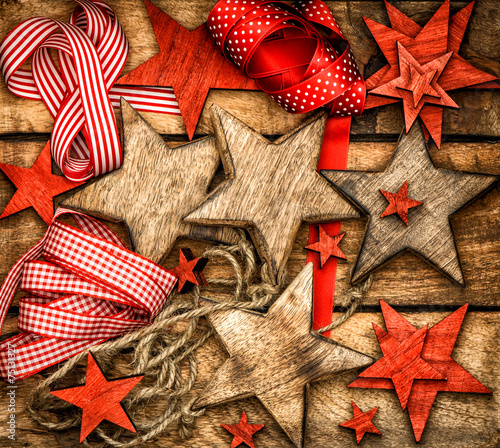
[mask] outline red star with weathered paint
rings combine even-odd
[[[83,409],[80,443],[105,419],[133,432],[137,432],[134,426],[120,402],[136,385],[144,376],[136,376],[111,380],[107,380],[91,353],[89,351],[85,385],[56,391],[50,391],[51,394]]]
[[[481,88],[499,88],[496,77],[474,67],[458,54],[473,7],[474,1],[450,18],[449,13],[449,0],[445,0],[443,4],[423,28],[385,0],[385,4],[392,28],[382,25],[368,18],[364,18],[365,22],[387,60],[388,64],[366,80],[368,94],[365,109],[376,107],[401,101],[397,98],[377,95],[385,95],[380,89],[376,96],[374,89],[379,88],[401,76],[399,64],[398,45],[400,45],[423,67],[451,53],[450,59],[440,74],[436,73],[434,79],[444,91],[450,91],[462,88],[474,87]],[[426,138],[431,137],[439,148],[441,143],[443,105],[436,105],[427,100],[418,114],[424,126]]]
[[[396,194],[394,194],[384,190],[379,190],[389,202],[389,204],[380,217],[385,217],[393,214],[397,214],[404,222],[408,227],[408,210],[411,208],[422,205],[423,202],[408,198],[407,187],[408,189],[408,182],[406,181]]]
[[[181,293],[187,292],[193,285],[209,285],[202,271],[209,260],[208,258],[194,258],[192,251],[188,248],[180,248],[179,265],[171,270],[172,273],[178,277],[178,291]]]
[[[420,441],[424,429],[438,391],[470,393],[492,393],[452,358],[450,358],[469,304],[466,304],[429,329],[420,355],[422,359],[442,374],[445,380],[414,380],[407,405],[408,411],[416,441]],[[419,331],[385,302],[381,300],[380,302],[388,334],[400,342],[403,342]],[[348,386],[352,387],[386,389],[395,389],[392,381],[387,379],[360,377]]]
[[[233,425],[221,424],[222,427],[234,435],[230,448],[234,448],[240,445],[240,444],[244,444],[251,448],[255,448],[253,440],[253,434],[265,427],[265,425],[259,424],[248,424],[247,416],[244,410],[243,411],[239,423]]]
[[[33,207],[43,220],[50,226],[54,213],[54,209],[53,198],[80,185],[84,184],[85,181],[74,182],[69,180],[62,176],[53,175],[52,170],[50,148],[50,142],[48,142],[31,168],[26,168],[0,163],[0,168],[14,184],[17,190],[5,208],[0,216],[1,219],[28,208]]]
[[[376,427],[372,422],[375,415],[379,408],[379,407],[374,408],[367,412],[363,413],[353,400],[352,405],[354,418],[340,424],[339,426],[354,429],[356,434],[356,438],[357,444],[359,444],[367,432],[376,434],[381,435],[380,431]]]
[[[118,80],[118,84],[133,85],[173,87],[174,92],[189,138],[193,137],[208,94],[210,89],[225,89],[258,90],[255,82],[240,72],[236,66],[225,58],[216,46],[205,23],[193,31],[189,31],[149,1],[145,0],[145,4],[153,27],[160,50],[158,54]]]
[[[314,251],[319,252],[320,256],[320,267],[322,268],[331,256],[343,259],[347,259],[343,253],[338,246],[340,242],[345,235],[345,233],[339,234],[340,235],[331,236],[326,232],[322,226],[319,226],[319,241],[305,246],[305,249]]]

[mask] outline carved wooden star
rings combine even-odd
[[[380,191],[388,201],[389,204],[380,217],[388,216],[393,214],[397,214],[405,223],[408,227],[408,211],[409,209],[423,204],[423,202],[408,198],[407,194],[408,182],[406,181],[396,194],[384,190],[380,190]]]
[[[190,290],[193,285],[209,285],[202,271],[209,260],[208,258],[194,258],[192,251],[188,248],[181,248],[180,251],[179,262],[178,266],[170,270],[175,275],[178,277],[178,292],[184,293]]]
[[[170,250],[179,236],[214,240],[229,243],[238,242],[238,236],[233,229],[213,228],[203,228],[183,223],[182,218],[201,203],[207,196],[207,189],[214,175],[220,160],[213,137],[207,137],[173,149],[169,148],[160,136],[123,98],[121,104],[122,113],[124,148],[124,160],[121,168],[99,179],[64,201],[64,206],[81,210],[97,216],[126,222],[129,229],[132,243],[136,252],[156,262],[160,261]]]
[[[367,412],[363,413],[353,400],[352,405],[354,418],[340,424],[339,426],[354,429],[356,434],[356,438],[357,444],[359,444],[367,432],[376,434],[381,435],[380,431],[376,427],[372,422],[375,415],[379,408],[379,407],[374,408]]]
[[[233,425],[221,424],[222,427],[234,435],[230,448],[235,448],[241,444],[244,444],[251,448],[255,448],[253,440],[253,435],[260,430],[266,426],[262,424],[249,424],[247,418],[245,411],[243,410],[239,423]]]
[[[336,258],[347,259],[343,253],[338,246],[338,245],[345,235],[345,233],[333,236],[328,235],[324,228],[320,224],[319,229],[319,241],[304,247],[308,250],[311,250],[320,253],[320,267],[322,268],[331,256]]]
[[[117,379],[108,381],[103,372],[90,352],[89,351],[88,359],[86,380],[85,385],[56,391],[50,391],[51,394],[83,409],[80,443],[105,419],[133,432],[137,432],[134,426],[120,402],[136,385],[143,377],[143,375]]]
[[[401,71],[398,47],[402,47],[418,65],[411,64],[422,75],[427,75],[419,69],[427,66],[431,73],[436,68],[431,85],[443,100],[445,98],[436,85],[445,92],[467,87],[484,88],[499,88],[498,84],[494,82],[497,78],[474,67],[458,54],[473,7],[474,1],[449,18],[449,0],[445,0],[443,4],[424,27],[420,26],[389,3],[384,1],[392,28],[387,27],[368,18],[364,18],[365,22],[383,53],[388,64],[367,79],[368,96],[365,105],[365,109],[376,107],[400,101],[400,97],[394,94],[394,80],[405,75]],[[440,148],[443,110],[443,104],[433,104],[432,95],[422,97],[419,103],[422,107],[408,108],[411,93],[407,92],[408,96],[405,105],[405,117],[407,132],[411,126],[410,122],[416,118],[415,110],[419,109],[418,115],[422,122],[427,139],[429,135]],[[440,73],[437,67],[441,65],[451,52],[451,57]],[[390,92],[384,91],[383,86],[392,82]]]
[[[441,380],[414,380],[407,404],[407,407],[416,441],[420,440],[438,391],[457,392],[492,393],[455,361],[451,357],[468,305],[464,305],[428,330],[421,353],[421,358],[441,374],[445,378]],[[379,342],[390,337],[402,343],[416,334],[420,331],[405,319],[385,302],[381,300],[380,302],[386,326],[387,332],[381,330],[377,336]],[[348,386],[352,387],[386,389],[394,389],[394,385],[390,379],[368,378],[365,370],[358,379]]]
[[[210,225],[223,225],[248,227],[259,255],[270,263],[270,267],[277,277],[281,276],[301,222],[321,222],[360,217],[360,213],[319,175],[316,169],[327,115],[322,113],[308,120],[288,134],[272,143],[218,106],[213,105],[211,109],[212,119],[221,156],[229,180],[221,184],[203,204],[186,217],[187,222]]]
[[[313,284],[313,264],[309,262],[280,297],[271,307],[266,315],[258,313],[233,309],[214,312],[207,317],[231,356],[217,372],[214,377],[195,403],[195,408],[221,404],[251,396],[256,396],[273,416],[297,447],[302,447],[304,440],[304,423],[308,383],[318,380],[342,371],[358,368],[371,362],[372,358],[337,344],[331,340],[312,332]]]
[[[258,90],[255,82],[240,72],[236,66],[225,58],[216,46],[205,23],[193,31],[189,31],[149,1],[145,0],[145,4],[153,27],[160,50],[158,54],[118,80],[118,84],[133,85],[160,86],[173,87],[174,93],[190,139],[192,139],[210,89],[225,89]]]
[[[80,185],[84,184],[85,181],[74,182],[69,180],[62,176],[52,175],[52,169],[50,147],[50,142],[47,143],[31,168],[26,168],[0,163],[0,168],[14,184],[17,190],[5,208],[0,216],[1,219],[26,209],[32,207],[49,226],[54,214],[54,209],[53,198]]]
[[[354,283],[366,278],[369,274],[403,251],[409,250],[419,255],[444,274],[464,287],[464,280],[449,220],[449,216],[471,201],[498,180],[496,176],[455,172],[435,168],[430,158],[422,131],[419,124],[415,123],[407,135],[403,132],[392,160],[383,173],[372,173],[336,171],[321,171],[323,175],[367,212],[369,216],[365,238],[358,257],[352,279]],[[398,216],[393,215],[382,217],[388,203],[379,190],[396,191],[404,181],[408,181],[409,195],[420,200],[423,204],[410,210],[411,217],[409,226],[404,225]]]

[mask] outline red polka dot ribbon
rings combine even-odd
[[[42,17],[35,17],[22,22],[7,35],[0,47],[0,65],[8,88],[13,94],[25,98],[43,101],[54,119],[51,141],[51,154],[66,177],[74,181],[86,180],[118,168],[122,162],[122,153],[113,108],[119,106],[119,99],[122,95],[138,110],[180,114],[172,89],[155,87],[151,88],[122,86],[113,86],[125,63],[128,51],[128,41],[112,9],[106,4],[98,0],[74,0],[78,5],[67,23]],[[52,59],[50,49],[57,49],[58,65]],[[32,56],[31,70],[20,67]]]
[[[164,305],[177,280],[173,274],[160,266],[126,249],[120,239],[105,225],[83,214],[60,208],[56,212],[54,219],[41,241],[28,251],[12,268],[0,289],[0,326],[4,321],[9,307],[18,287],[30,295],[20,299],[18,325],[21,333],[0,343],[0,376],[9,382],[25,378],[106,340],[149,325]],[[57,220],[59,216],[66,213],[71,214],[78,224],[81,230]]]

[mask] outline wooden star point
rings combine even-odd
[[[356,369],[371,362],[372,358],[337,344],[329,339],[312,332],[313,284],[313,263],[308,263],[266,314],[233,309],[214,312],[207,318],[229,352],[230,357],[217,372],[207,387],[195,402],[195,408],[217,405],[255,395],[273,416],[296,446],[302,448],[304,440],[304,424],[307,390],[309,383],[346,370]]]
[[[108,381],[103,372],[90,352],[89,352],[85,385],[49,392],[53,395],[83,409],[80,443],[105,419],[133,432],[137,432],[133,424],[120,402],[136,385],[143,377],[142,375],[116,379]]]
[[[217,142],[228,180],[220,185],[203,204],[186,217],[187,222],[208,225],[247,227],[261,258],[268,262],[277,279],[281,277],[301,222],[322,222],[361,217],[359,210],[348,202],[317,173],[317,165],[327,116],[323,112],[309,119],[291,132],[272,143],[227,112],[213,104],[211,111]]]
[[[193,285],[205,286],[209,284],[202,271],[209,260],[208,258],[195,258],[192,252],[189,248],[180,248],[179,265],[171,270],[172,273],[178,277],[178,290],[180,293],[184,293],[190,290]]]
[[[249,424],[247,418],[245,411],[243,410],[240,420],[238,424],[229,425],[225,424],[221,424],[222,427],[231,433],[234,437],[231,444],[230,448],[235,448],[241,444],[244,444],[251,448],[255,448],[253,440],[253,435],[260,430],[266,426],[262,424]]]
[[[379,408],[379,407],[374,408],[367,412],[363,413],[353,400],[352,404],[353,410],[353,414],[354,418],[340,424],[339,426],[354,429],[356,434],[356,438],[357,444],[359,444],[367,432],[376,434],[381,435],[381,433],[372,422],[375,415]]]
[[[319,226],[319,241],[305,246],[305,249],[314,251],[320,253],[320,268],[324,268],[323,267],[330,257],[334,257],[343,259],[347,259],[343,253],[338,246],[340,242],[346,234],[344,233],[333,236],[328,235],[324,228],[321,226]]]
[[[321,173],[369,215],[365,236],[356,264],[352,279],[353,283],[361,281],[401,252],[408,250],[415,253],[428,262],[439,271],[461,285],[465,285],[449,217],[497,182],[498,176],[464,173],[437,169],[431,161],[420,125],[415,123],[408,134],[402,133],[392,160],[386,170],[380,173],[374,173],[339,171],[322,171]],[[418,198],[422,205],[411,209],[411,225],[402,226],[398,216],[385,216],[384,212],[387,208],[387,198],[378,191],[395,191],[407,181],[406,197]]]
[[[125,222],[128,227],[134,249],[138,254],[157,262],[168,254],[179,236],[213,240],[228,243],[235,243],[239,240],[236,231],[230,229],[195,226],[182,222],[182,218],[199,205],[207,196],[207,189],[216,171],[220,160],[213,137],[207,137],[173,149],[169,148],[160,136],[123,98],[121,104],[123,120],[124,160],[121,168],[97,180],[63,202],[64,206],[80,210],[95,216]]]
[[[5,208],[0,216],[1,219],[26,209],[32,206],[47,225],[50,225],[54,214],[54,209],[53,198],[61,194],[85,183],[85,181],[74,182],[67,179],[65,177],[52,174],[52,170],[50,148],[50,140],[45,146],[31,168],[26,168],[0,163],[0,169],[14,184],[17,189],[15,193]]]
[[[402,219],[408,227],[408,212],[410,208],[416,207],[423,204],[423,202],[408,198],[407,193],[407,186],[408,182],[406,181],[396,194],[391,193],[384,190],[380,190],[389,203],[389,204],[380,217],[390,216],[388,215],[397,214]]]

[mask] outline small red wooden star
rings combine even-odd
[[[50,226],[54,213],[54,208],[53,199],[54,197],[85,183],[85,181],[74,182],[69,180],[62,176],[53,175],[52,170],[50,148],[50,142],[47,143],[31,168],[26,168],[0,163],[0,168],[16,186],[17,190],[5,208],[0,216],[1,219],[28,208],[33,207],[43,220]]]
[[[251,448],[255,448],[253,440],[253,435],[264,427],[265,425],[248,424],[247,417],[245,411],[243,410],[240,420],[238,424],[231,425],[221,424],[222,427],[234,435],[230,448],[235,448],[241,444],[245,444]]]
[[[136,385],[144,376],[136,376],[111,380],[107,380],[91,353],[89,351],[88,359],[86,380],[85,385],[56,391],[50,391],[51,394],[83,409],[80,443],[105,419],[133,432],[137,432],[134,426],[120,402]]]
[[[181,293],[185,293],[194,285],[205,286],[209,284],[206,278],[202,271],[209,260],[208,258],[194,258],[192,251],[188,248],[180,248],[179,265],[171,270],[172,273],[178,277],[178,291]]]
[[[403,185],[396,194],[394,194],[384,190],[379,190],[389,202],[389,204],[382,214],[381,217],[392,215],[397,213],[408,227],[408,211],[409,209],[423,204],[423,202],[415,200],[408,198],[407,193],[407,186],[408,182],[406,180]]]
[[[193,137],[208,94],[211,88],[220,89],[259,90],[254,81],[242,74],[234,64],[226,59],[216,46],[205,23],[193,31],[189,31],[149,1],[145,0],[145,4],[151,21],[160,50],[158,54],[118,80],[118,84],[174,87],[173,88],[190,140]]]
[[[354,418],[345,422],[340,424],[339,426],[354,429],[356,433],[357,444],[359,444],[367,432],[374,433],[380,435],[382,434],[380,432],[372,422],[372,420],[379,408],[379,407],[370,410],[365,413],[363,413],[353,400],[352,404],[354,417]]]
[[[305,249],[314,251],[319,252],[320,256],[320,265],[321,269],[328,260],[330,256],[331,256],[343,259],[347,259],[343,253],[338,246],[340,242],[345,235],[345,233],[340,234],[335,236],[329,236],[322,226],[319,226],[319,241],[305,246]]]

